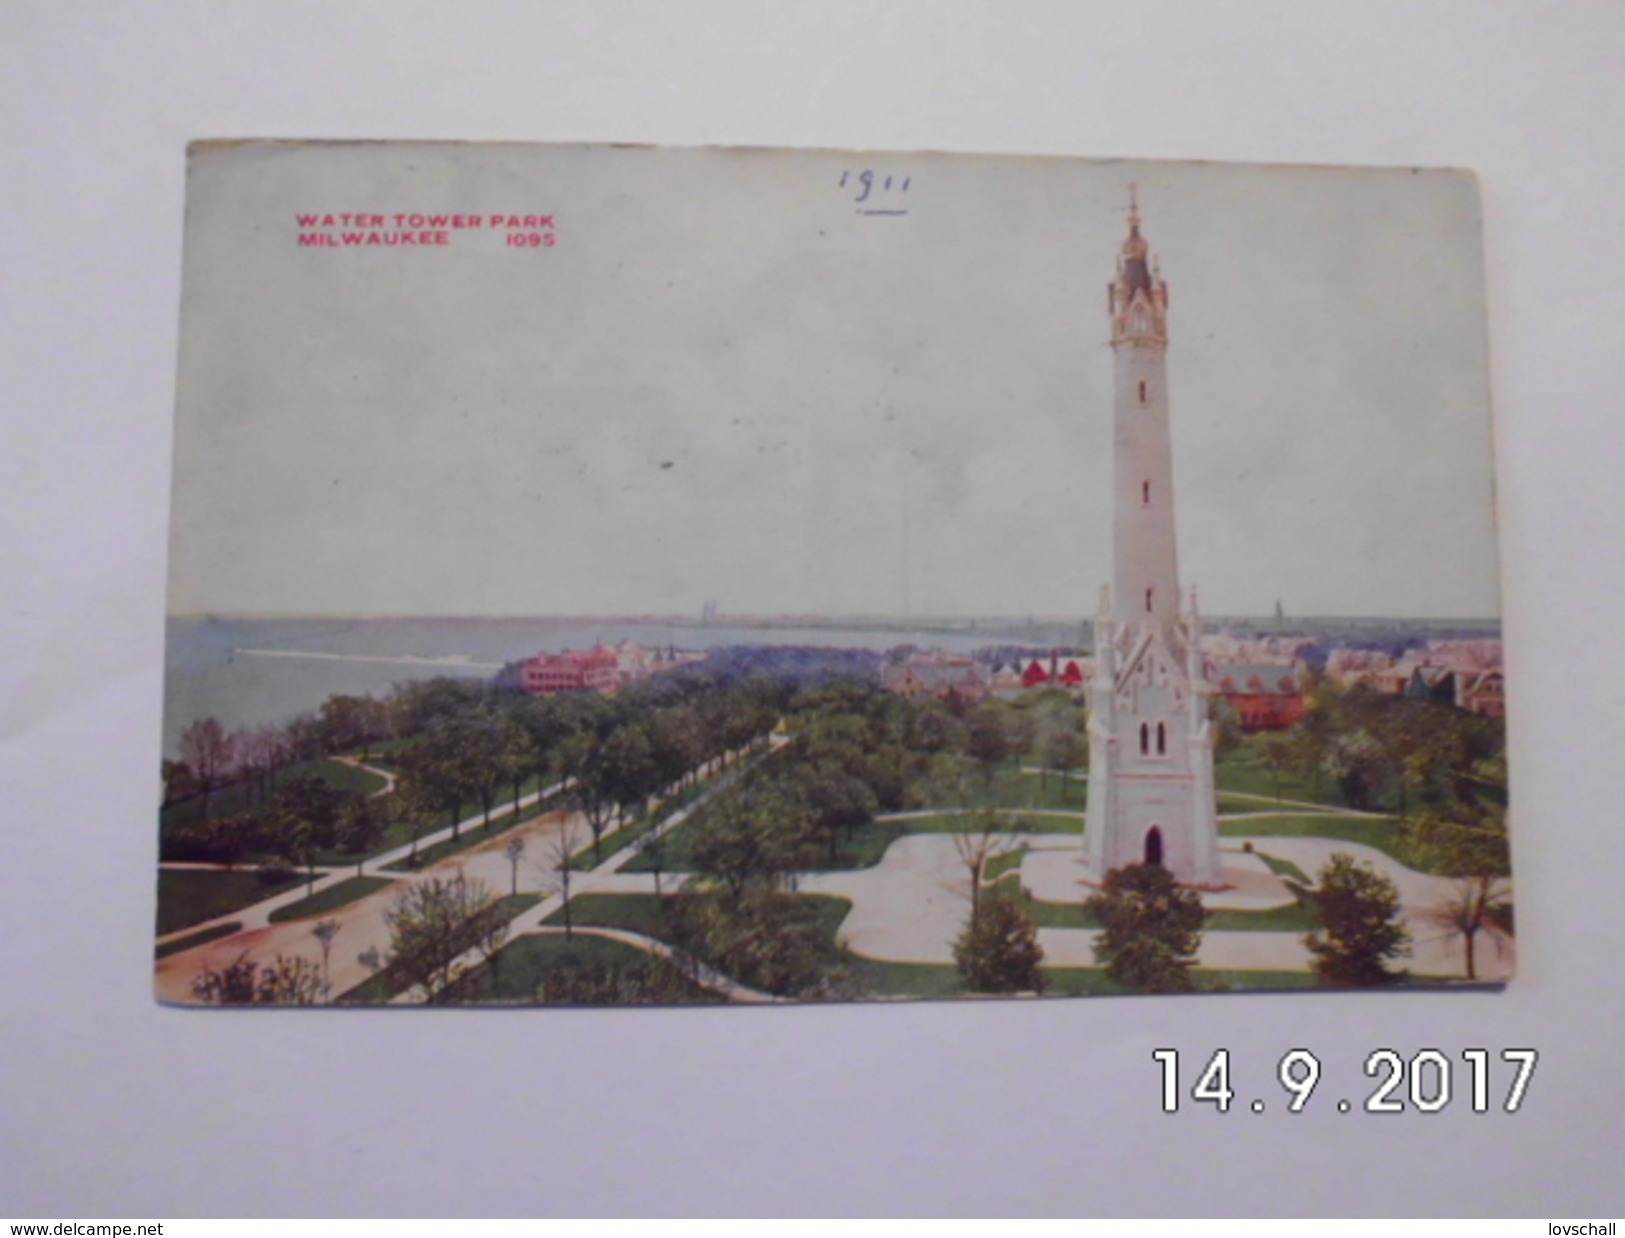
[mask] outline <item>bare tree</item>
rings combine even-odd
[[[996,856],[1007,853],[1016,846],[1016,841],[1009,831],[1007,823],[993,812],[978,814],[979,829],[954,834],[955,849],[968,872],[973,923],[980,911],[980,896],[986,864]]]
[[[184,731],[180,738],[180,750],[183,759],[200,785],[203,795],[203,816],[208,816],[212,791],[227,777],[233,762],[233,748],[231,740],[215,718],[208,717],[195,722]]]
[[[515,836],[509,840],[504,849],[504,854],[510,864],[511,872],[511,896],[517,896],[517,874],[519,864],[525,853],[525,843],[522,837]]]
[[[313,927],[312,934],[319,942],[322,952],[322,986],[324,1001],[331,1004],[330,953],[333,941],[338,932],[339,926],[337,919],[328,918],[320,921]]]
[[[572,818],[566,817],[559,829],[544,847],[544,866],[549,884],[561,894],[567,939],[573,936],[571,901],[571,878],[581,840],[580,830]]]
[[[1425,921],[1462,940],[1464,945],[1466,980],[1477,980],[1476,943],[1481,934],[1492,942],[1499,953],[1512,936],[1505,922],[1511,906],[1511,891],[1501,879],[1489,876],[1457,878],[1450,894],[1421,916]]]

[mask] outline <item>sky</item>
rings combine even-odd
[[[1111,570],[1112,364],[1105,304],[1133,183],[1170,295],[1169,387],[1182,584],[1199,586],[1204,612],[1486,618],[1498,609],[1484,295],[1477,186],[1468,173],[906,154],[497,145],[252,143],[196,150],[189,170],[169,605],[172,613],[476,615],[695,614],[710,600],[731,614],[1090,616]],[[331,213],[425,213],[551,215],[553,246],[511,247],[499,227],[452,232],[447,247],[300,248],[298,215]]]

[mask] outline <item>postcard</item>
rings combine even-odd
[[[155,974],[159,1000],[191,1005],[659,1005],[1501,985],[1515,961],[1484,280],[1477,182],[1456,170],[1262,166],[915,153],[500,144],[220,141],[189,150],[168,611]]]

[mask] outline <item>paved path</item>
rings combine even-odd
[[[364,763],[355,757],[337,756],[332,759],[338,762],[383,778],[385,782],[384,786],[368,795],[367,799],[378,799],[394,793],[398,776],[392,771],[376,766]]]
[[[462,874],[485,881],[496,893],[507,893],[514,887],[513,868],[504,852],[516,837],[527,844],[519,868],[519,891],[552,890],[558,879],[549,854],[556,856],[558,841],[568,831],[573,854],[590,847],[590,833],[581,814],[561,809],[504,829],[499,822],[491,836],[418,872],[386,872],[381,869],[412,854],[410,843],[375,856],[363,863],[364,875],[384,878],[392,884],[331,912],[272,924],[270,913],[307,897],[304,884],[252,905],[166,935],[160,943],[186,937],[220,925],[241,924],[240,931],[155,961],[155,992],[162,1001],[192,1002],[191,982],[206,970],[223,968],[245,952],[258,961],[269,962],[279,955],[304,957],[319,965],[322,951],[311,930],[318,919],[336,919],[339,930],[329,957],[331,990],[336,996],[365,981],[371,974],[358,957],[372,949],[387,955],[389,935],[385,914],[408,887],[423,881]],[[621,874],[618,870],[637,854],[635,843],[607,858],[600,869],[572,873],[571,897],[588,892],[653,892],[653,875]],[[563,901],[552,892],[512,922],[511,935],[535,930]],[[660,835],[674,829],[740,772],[736,769],[656,827]],[[520,798],[521,810],[565,788],[562,782]],[[452,837],[450,826],[417,840],[420,851]],[[746,753],[702,767],[713,776],[753,754]],[[354,876],[355,866],[318,868],[319,883],[335,875]],[[459,823],[459,832],[471,832],[482,827],[483,814],[476,814]],[[506,816],[515,806],[511,800],[496,811]]]
[[[952,947],[969,913],[969,875],[949,833],[908,834],[894,841],[876,865],[866,869],[808,872],[796,878],[800,892],[844,897],[853,905],[838,934],[855,953],[890,962],[952,963]],[[526,842],[518,886],[546,895],[510,923],[510,936],[562,931],[544,922],[564,904],[556,873],[546,859],[568,832],[583,849],[590,836],[579,813],[556,811],[499,832],[419,873],[381,873],[380,868],[405,858],[412,848],[399,847],[365,862],[364,872],[391,879],[392,885],[329,914],[341,927],[331,958],[333,993],[341,993],[368,978],[357,956],[371,949],[387,952],[388,934],[384,914],[409,884],[461,872],[505,893],[512,888],[513,871],[504,849],[516,836]],[[1259,909],[1291,903],[1291,893],[1258,857],[1265,853],[1314,874],[1335,851],[1351,854],[1394,880],[1411,921],[1416,954],[1403,963],[1421,975],[1461,976],[1464,966],[1461,942],[1428,925],[1422,916],[1453,891],[1451,881],[1416,872],[1371,847],[1338,840],[1276,836],[1224,839],[1226,870],[1234,869],[1233,891],[1204,897],[1210,906],[1231,905]],[[191,979],[207,968],[220,968],[245,951],[266,962],[279,953],[320,960],[310,918],[271,925],[270,912],[306,897],[302,885],[268,900],[170,935],[166,941],[219,924],[242,922],[243,931],[157,961],[157,993],[166,1000],[189,1001]],[[1198,962],[1205,967],[1241,970],[1305,970],[1309,957],[1299,933],[1214,931],[1205,934]],[[1041,899],[1071,902],[1083,896],[1079,838],[1069,834],[1013,834],[1012,844],[1026,847],[1018,878]],[[639,840],[618,849],[595,868],[572,873],[571,898],[597,893],[654,894],[654,874],[625,872],[644,844]],[[1039,936],[1051,965],[1094,966],[1093,929],[1041,929]],[[720,777],[690,804],[672,814],[644,839],[667,835],[744,772],[742,766]],[[1320,805],[1250,796],[1277,806],[1273,811],[1221,815],[1227,821],[1277,816],[1303,809],[1338,815],[1384,817]],[[1478,949],[1480,978],[1493,981],[1510,975],[1514,959],[1510,946],[1500,955],[1484,934]],[[621,930],[579,929],[626,943],[697,970],[664,942]],[[700,967],[701,983],[735,1001],[771,1000]],[[924,809],[887,815],[882,820],[906,820],[976,811],[965,809]],[[1083,812],[1021,808],[1021,813],[1078,819]],[[519,800],[522,808],[564,788],[557,784]],[[449,827],[419,841],[420,850],[451,836]],[[355,871],[349,866],[319,870],[326,880]],[[471,951],[458,964],[470,968],[484,960]],[[460,827],[473,830],[482,818],[474,815]],[[1255,855],[1240,850],[1251,841]]]

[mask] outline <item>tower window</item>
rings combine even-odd
[[[1150,504],[1150,491],[1151,485],[1149,480],[1142,482],[1142,502],[1145,506]]]
[[[1147,381],[1141,380],[1138,388],[1139,400],[1141,404],[1147,403]]]
[[[1148,755],[1150,751],[1150,735],[1149,724],[1142,722],[1139,729],[1140,745],[1140,750],[1143,755]]]
[[[1167,749],[1167,736],[1165,723],[1159,721],[1156,730],[1156,747],[1158,755],[1166,755]]]
[[[1148,587],[1145,591],[1145,608],[1148,614],[1153,610],[1153,589]]]

